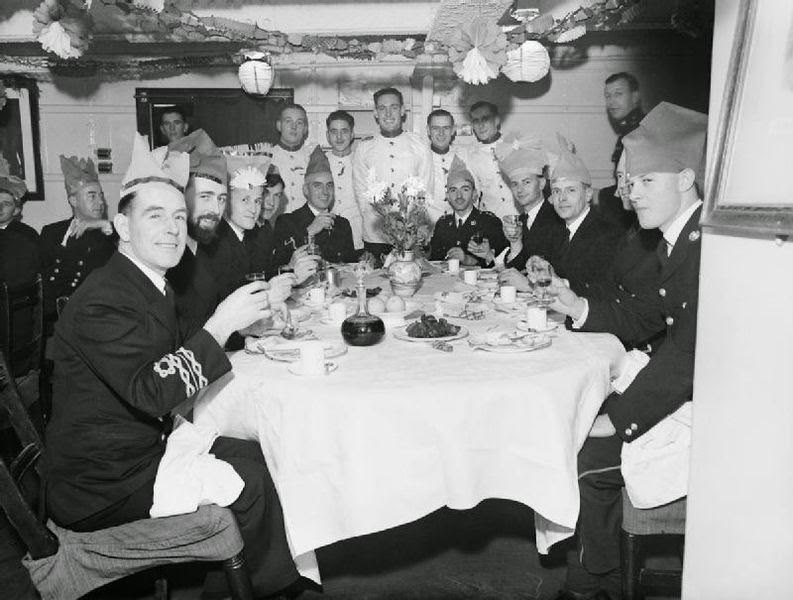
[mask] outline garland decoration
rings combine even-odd
[[[45,51],[53,53],[63,59],[76,59],[83,55],[90,43],[93,33],[93,20],[87,10],[69,0],[44,0],[34,12],[33,32]]]
[[[457,75],[468,83],[477,85],[486,83],[498,76],[499,69],[506,63],[506,38],[494,21],[490,21],[483,18],[477,18],[455,32],[455,37],[449,50],[449,58]]]
[[[0,79],[0,111],[5,107],[7,100],[4,82]]]

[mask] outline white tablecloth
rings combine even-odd
[[[327,377],[301,378],[288,372],[285,364],[241,352],[232,355],[233,372],[210,386],[195,405],[195,422],[215,426],[222,435],[259,440],[282,502],[287,533],[294,556],[306,555],[318,547],[414,521],[444,506],[460,509],[470,508],[487,498],[512,499],[532,507],[536,515],[538,549],[545,553],[550,545],[573,534],[579,511],[576,456],[608,390],[610,371],[625,351],[612,335],[575,333],[561,330],[549,348],[527,353],[504,355],[472,350],[464,339],[454,343],[454,352],[444,353],[424,344],[397,341],[389,330],[385,340],[375,347],[350,347],[347,354],[336,359],[339,369]],[[432,309],[431,292],[450,287],[454,280],[446,274],[429,277],[416,297]],[[475,333],[500,323],[514,325],[518,318],[495,312],[483,321],[455,321]],[[309,326],[324,337],[340,336],[339,328],[311,322]]]

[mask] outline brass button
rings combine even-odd
[[[637,431],[638,429],[638,428],[637,424],[633,423],[630,426],[631,430],[633,431]]]
[[[660,288],[658,292],[661,297],[665,297],[666,296],[666,292],[665,288]]]
[[[634,433],[633,432],[630,428],[626,428],[625,432],[624,432],[626,436],[630,436]]]
[[[674,323],[674,318],[670,316],[668,316],[665,320],[666,324],[671,327]]]

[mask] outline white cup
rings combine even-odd
[[[453,258],[448,259],[448,272],[451,274],[455,274],[459,272],[460,267],[460,263],[459,259]]]
[[[538,331],[542,331],[547,329],[547,312],[545,308],[535,306],[531,306],[527,308],[526,318],[527,324],[529,328]]]
[[[505,285],[500,287],[500,296],[503,303],[511,304],[515,302],[517,297],[515,292],[517,292],[516,287],[509,285]]]
[[[328,314],[329,320],[335,323],[341,323],[345,319],[347,314],[347,310],[346,305],[342,302],[333,302],[328,308]]]
[[[305,341],[300,346],[299,370],[302,375],[317,375],[325,373],[325,352],[323,342],[319,341]]]
[[[463,274],[463,279],[466,284],[474,285],[477,283],[478,275],[478,271],[474,270],[466,270]]]
[[[320,305],[324,303],[325,299],[325,289],[321,287],[317,287],[309,290],[308,297],[310,303],[316,305]]]

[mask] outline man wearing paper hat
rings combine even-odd
[[[177,312],[182,330],[189,331],[202,327],[222,299],[216,278],[211,270],[205,249],[217,236],[217,231],[226,207],[228,193],[227,184],[228,178],[226,160],[203,129],[199,129],[169,144],[169,150],[188,153],[190,174],[185,191],[185,201],[187,209],[187,228],[186,247],[178,265],[168,270],[167,278],[174,290]]]
[[[554,308],[574,318],[573,327],[585,331],[609,331],[624,339],[643,338],[665,329],[666,338],[650,359],[632,361],[638,365],[628,369],[619,388],[623,390],[608,397],[579,456],[581,507],[578,526],[579,548],[584,568],[570,568],[573,578],[568,580],[568,588],[575,592],[589,591],[609,580],[619,567],[619,532],[621,520],[621,488],[625,486],[633,504],[639,508],[649,508],[670,502],[687,494],[688,456],[699,280],[701,200],[695,183],[704,166],[707,115],[664,102],[648,113],[638,128],[623,138],[631,200],[642,228],[658,228],[664,235],[658,246],[659,273],[656,298],[624,299],[619,305],[610,299],[582,298],[561,286],[556,286],[557,298]],[[653,447],[664,447],[664,456],[652,454]],[[652,443],[658,435],[667,441]]]
[[[591,176],[586,166],[571,144],[559,134],[559,156],[551,170],[551,202],[567,229],[567,235],[557,256],[551,263],[559,276],[568,280],[571,288],[578,293],[584,293],[589,286],[605,277],[612,262],[621,236],[621,231],[615,226],[605,221],[589,208],[593,193]]]
[[[355,260],[357,256],[354,246],[350,224],[345,218],[333,212],[335,188],[333,177],[328,159],[319,146],[316,146],[310,157],[306,170],[303,191],[306,201],[304,205],[295,211],[281,215],[276,222],[274,234],[275,264],[282,265],[288,263],[295,249],[308,243],[312,238],[317,247],[317,253],[324,259],[330,262],[350,262]]]
[[[105,264],[115,250],[116,237],[111,224],[107,217],[107,206],[93,161],[89,158],[68,157],[61,155],[60,160],[68,200],[72,213],[71,218],[49,224],[43,227],[40,238],[45,318],[50,323],[57,318],[56,302],[58,298],[68,299],[93,270]]]
[[[381,227],[381,218],[372,205],[374,199],[369,188],[373,183],[380,182],[398,189],[408,178],[413,177],[420,179],[427,193],[431,193],[434,185],[433,166],[431,152],[420,136],[402,129],[406,114],[402,93],[394,88],[383,88],[373,94],[375,119],[380,130],[373,138],[362,140],[357,146],[353,159],[353,180],[356,191],[356,197],[363,216],[363,232],[364,248],[376,256],[389,253],[392,249]]]
[[[447,179],[447,201],[453,211],[441,217],[436,223],[430,243],[430,256],[432,260],[458,259],[462,265],[475,266],[488,266],[493,264],[496,256],[507,248],[508,242],[504,236],[500,219],[489,212],[481,211],[474,206],[476,191],[475,177],[455,155]]]
[[[146,139],[136,135],[130,167],[122,181],[122,195],[114,221],[119,237],[119,248],[106,265],[93,273],[67,304],[55,329],[53,348],[55,367],[52,419],[48,422],[45,461],[48,477],[48,514],[56,523],[75,531],[92,531],[149,517],[159,490],[167,487],[167,481],[159,481],[160,465],[166,450],[170,410],[225,374],[232,368],[222,347],[230,333],[270,314],[266,282],[252,282],[221,303],[202,328],[186,336],[179,331],[166,272],[178,263],[185,244],[187,214],[182,191],[188,179],[188,155],[170,151],[165,157],[149,152]],[[241,491],[228,505],[236,517],[244,541],[246,561],[256,595],[270,595],[293,583],[298,577],[287,543],[280,506],[258,443],[218,437],[211,445],[210,454],[230,464],[243,483]],[[191,490],[178,489],[179,500]],[[191,496],[196,505],[203,499]],[[198,464],[194,474],[202,476]]]
[[[520,213],[517,224],[505,220],[504,227],[505,234],[510,243],[509,253],[505,257],[506,266],[523,270],[529,257],[536,255],[541,256],[547,260],[553,261],[567,234],[564,224],[550,203],[546,202],[543,193],[546,181],[545,170],[548,160],[541,141],[534,138],[524,138],[508,135],[496,152],[501,170],[512,191],[516,207]]]

